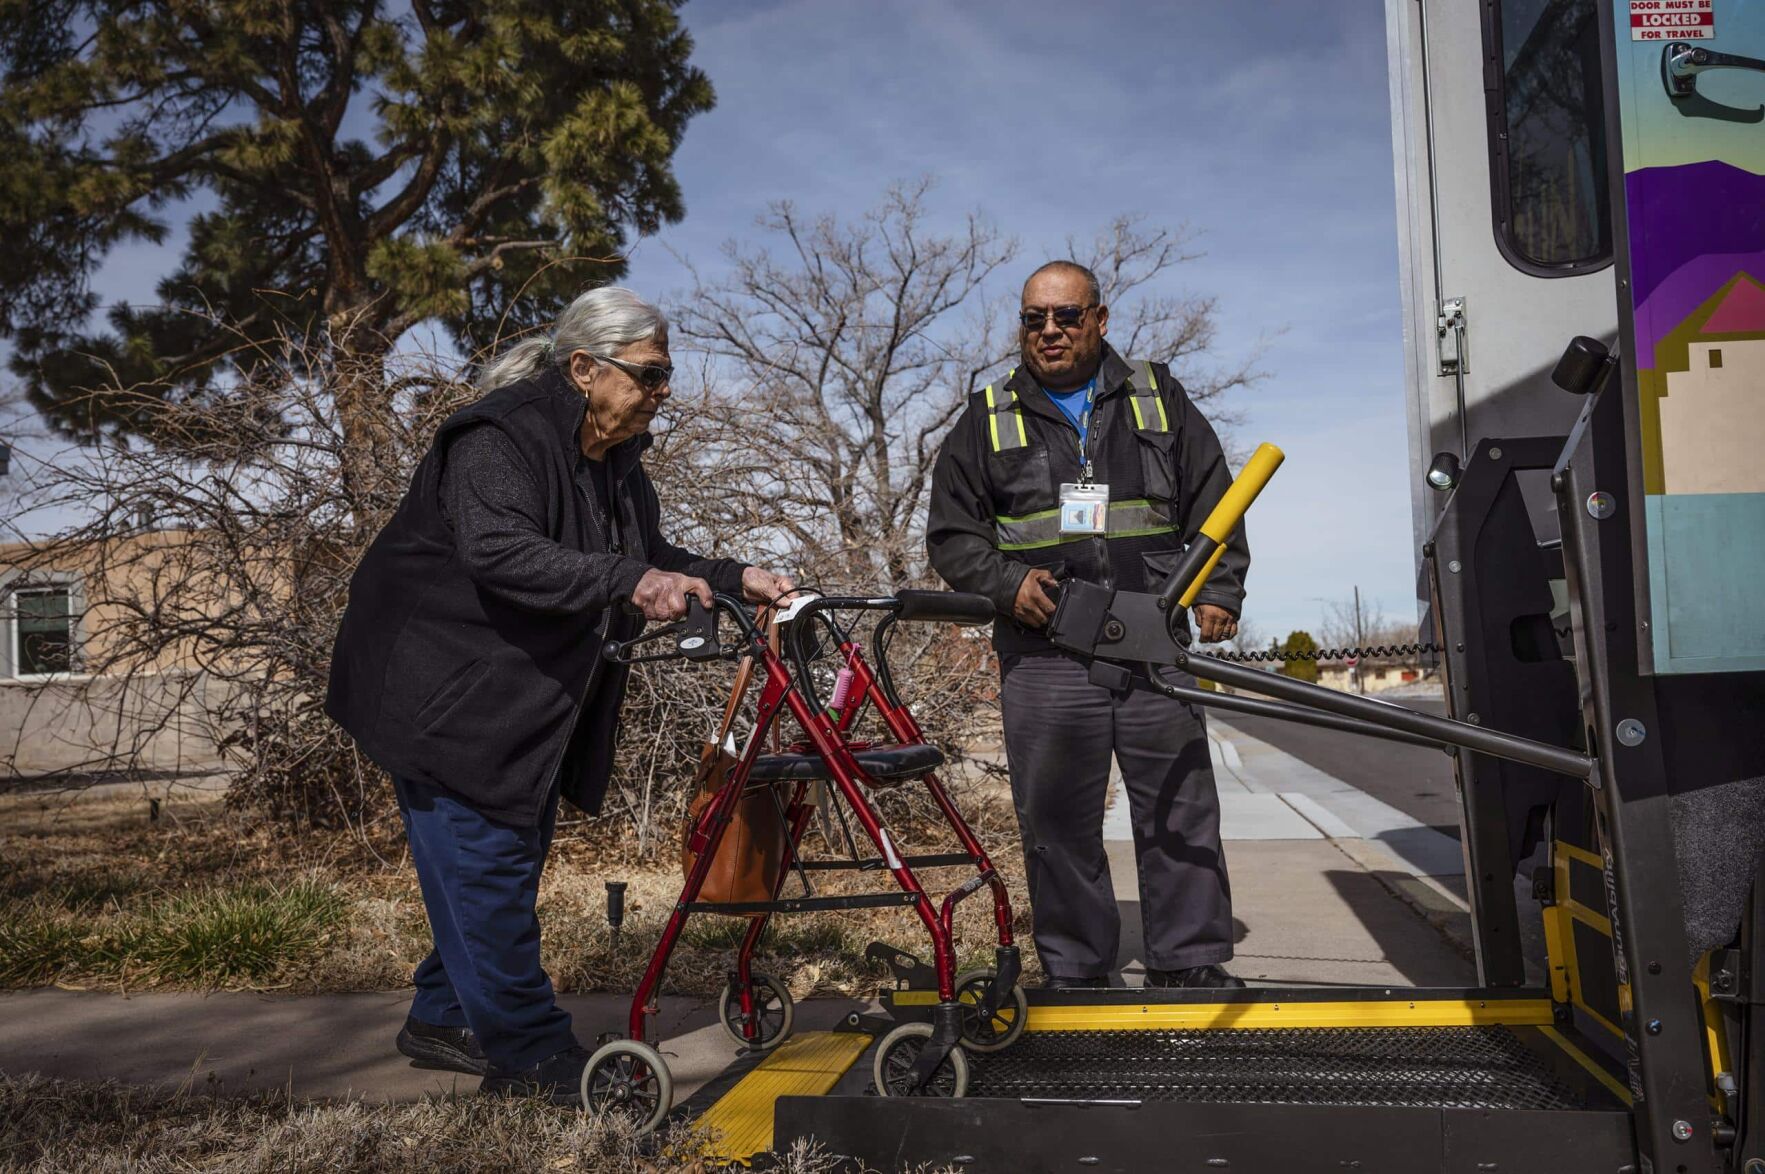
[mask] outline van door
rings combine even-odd
[[[1584,334],[1611,340],[1617,329],[1598,28],[1595,0],[1387,0],[1401,267],[1406,324],[1413,511],[1418,547],[1438,515],[1440,497],[1428,491],[1423,477],[1432,455],[1446,450],[1464,458],[1481,438],[1566,433],[1581,404],[1549,383],[1548,374],[1571,336]]]

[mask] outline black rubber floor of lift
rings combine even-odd
[[[1162,1031],[1031,1032],[1002,1055],[970,1055],[970,1097],[1167,1101],[1504,1109],[1575,1109],[1586,1103],[1557,1079],[1544,1062],[1503,1026],[1471,1027]]]

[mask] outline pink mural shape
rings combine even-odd
[[[1765,333],[1765,289],[1749,278],[1744,278],[1733,286],[1728,294],[1704,324],[1700,333],[1706,335],[1752,333]]]

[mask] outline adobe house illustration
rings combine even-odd
[[[1744,271],[1734,276],[1662,338],[1654,348],[1655,369],[1640,371],[1646,494],[1765,493],[1765,399],[1765,286]]]

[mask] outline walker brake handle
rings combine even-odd
[[[688,595],[686,616],[628,641],[608,641],[603,648],[603,656],[611,662],[629,664],[678,659],[705,661],[725,658],[733,651],[722,646],[717,639],[717,611],[702,604],[696,595]],[[672,649],[646,654],[633,651],[640,646],[672,637]]]
[[[687,597],[687,616],[679,624],[680,630],[675,641],[676,651],[688,660],[700,661],[718,659],[727,651],[719,644],[717,637],[718,614],[715,608],[706,608],[695,594]]]

